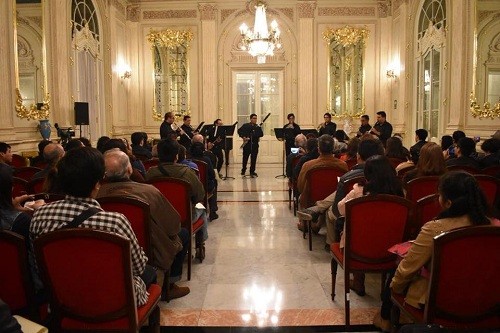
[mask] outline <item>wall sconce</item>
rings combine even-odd
[[[132,74],[130,66],[122,59],[120,59],[114,68],[114,71],[122,81],[122,84],[124,79],[128,79],[130,78]]]
[[[397,77],[397,76],[394,70],[393,69],[389,69],[386,71],[386,75],[388,79],[396,79]]]
[[[127,79],[131,77],[131,71],[126,71],[119,77],[122,79]]]

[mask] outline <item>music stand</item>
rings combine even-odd
[[[318,133],[319,134],[317,130],[315,129],[301,129],[301,133],[305,135],[306,137],[309,134],[315,134],[315,137],[318,137]]]
[[[202,136],[206,137],[207,136],[209,131],[216,125],[212,124],[207,124],[209,125],[204,125],[199,132]]]
[[[232,125],[228,125],[220,126],[220,131],[223,131],[225,138],[224,146],[225,160],[225,176],[220,179],[224,180],[231,179],[236,179],[233,177],[228,176],[229,154],[229,153],[233,148],[233,136],[235,129],[236,126],[238,122],[236,122]]]
[[[282,141],[283,145],[283,151],[282,156],[283,154],[282,170],[282,174],[274,177],[277,178],[286,178],[285,169],[286,152],[285,135],[285,129],[283,128],[274,128],[274,130],[275,136],[278,141]],[[293,128],[288,130],[292,130],[293,132]]]

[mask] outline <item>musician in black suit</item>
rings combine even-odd
[[[293,113],[291,113],[287,115],[288,123],[283,126],[285,139],[286,156],[288,156],[291,152],[291,148],[295,147],[295,137],[299,134],[301,134],[300,126],[299,125],[295,123],[295,117]]]
[[[327,134],[333,137],[336,131],[336,124],[332,122],[331,121],[331,114],[329,113],[325,113],[324,116],[324,123],[322,123],[319,127],[318,132],[319,130],[319,136],[324,135],[322,134]]]
[[[191,122],[191,118],[188,114],[183,117],[183,124],[181,127],[185,134],[181,135],[179,138],[179,143],[185,147],[187,151],[189,151],[191,144],[191,140],[194,134],[195,134],[194,130],[190,124]]]
[[[221,127],[223,123],[221,119],[216,119],[214,122],[214,127],[208,131],[207,136],[208,147],[217,158],[217,162],[216,167],[220,177],[222,175],[220,174],[224,160],[223,157],[223,152],[225,141],[226,135],[224,131]]]
[[[172,124],[174,124],[174,120],[175,118],[173,112],[167,112],[164,117],[164,121],[162,123],[160,127],[160,136],[162,140],[165,139],[169,139],[176,140],[178,135],[180,131],[181,130],[177,131],[173,129]]]
[[[243,157],[241,175],[245,175],[248,159],[251,155],[250,174],[253,178],[258,176],[255,171],[258,152],[259,144],[260,137],[263,137],[263,132],[261,126],[257,124],[257,114],[250,114],[250,122],[242,125],[238,130],[238,135],[242,138],[244,142],[243,151]]]
[[[380,111],[376,113],[377,115],[377,121],[374,125],[370,131],[370,133],[378,137],[385,147],[387,139],[389,139],[392,135],[393,128],[391,124],[390,123],[386,121],[386,112],[384,111]]]

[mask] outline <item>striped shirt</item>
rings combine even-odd
[[[107,232],[125,237],[131,241],[131,248],[132,270],[135,294],[138,306],[145,304],[148,299],[148,295],[145,284],[140,277],[144,270],[147,261],[147,257],[140,246],[128,220],[125,216],[119,213],[101,211],[81,223],[79,227],[88,228]],[[101,209],[99,204],[95,199],[69,196],[66,196],[65,199],[51,203],[45,205],[36,210],[31,221],[30,230],[30,237],[32,242],[41,235],[60,229],[66,225],[85,210],[91,207]]]

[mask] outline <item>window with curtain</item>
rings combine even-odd
[[[440,115],[442,111],[441,95],[443,94],[441,87],[442,75],[442,71],[444,56],[443,50],[445,45],[445,37],[446,15],[445,0],[425,0],[422,6],[419,17],[417,31],[417,43],[418,47],[417,62],[417,79],[416,86],[417,90],[416,111],[416,127],[426,129],[429,133],[429,137],[438,137],[439,133]]]

